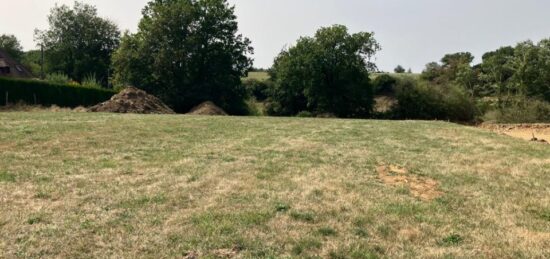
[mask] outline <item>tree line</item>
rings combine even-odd
[[[522,106],[530,112],[544,113],[550,99],[550,39],[535,44],[529,40],[512,47],[504,47],[485,54],[482,63],[473,65],[473,55],[466,52],[445,55],[440,62],[429,63],[419,78],[398,65],[394,75],[374,75],[378,70],[371,58],[381,49],[372,32],[350,33],[344,25],[336,25],[319,29],[312,37],[301,37],[295,44],[281,51],[268,71],[270,79],[263,82],[251,80],[244,83],[240,80],[252,70],[253,61],[250,57],[254,50],[250,40],[238,33],[238,25],[234,7],[225,0],[152,0],[145,7],[136,33],[123,32],[110,20],[99,16],[94,6],[79,2],[72,6],[62,5],[53,7],[48,17],[49,27],[45,30],[35,30],[36,43],[45,50],[44,63],[41,63],[40,51],[23,52],[20,44],[14,36],[4,35],[0,37],[0,47],[32,69],[36,74],[42,65],[49,80],[66,81],[117,89],[130,85],[138,87],[158,96],[176,111],[185,112],[203,101],[212,101],[233,114],[247,114],[249,108],[245,102],[250,96],[265,103],[268,114],[285,116],[329,114],[336,117],[367,118],[373,117],[423,119],[472,120],[490,112],[510,113],[506,108]],[[376,113],[375,107],[375,95],[391,95],[398,100],[399,105],[385,114]],[[536,102],[540,106],[528,107]]]

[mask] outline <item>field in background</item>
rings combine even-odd
[[[251,79],[255,79],[260,81],[264,81],[269,79],[270,77],[268,73],[269,72],[249,72],[248,75],[248,77],[244,78],[244,80]]]
[[[550,149],[548,145],[524,141],[474,128],[439,122],[385,121],[285,118],[157,116],[40,112],[28,113],[0,113],[0,257],[170,257],[198,256],[217,257],[305,257],[352,258],[439,257],[544,258],[550,256]]]
[[[371,79],[374,79],[379,76],[383,74],[387,74],[393,76],[391,77],[400,78],[405,78],[418,79],[420,76],[420,74],[399,73],[373,73],[370,75]],[[268,72],[249,72],[248,77],[244,78],[244,80],[249,79],[254,79],[262,81],[267,80],[270,78]]]

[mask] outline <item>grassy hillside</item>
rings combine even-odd
[[[420,76],[420,74],[399,73],[371,73],[370,75],[371,79],[374,79],[379,76],[384,74],[388,74],[396,78],[400,78],[403,79],[407,78],[414,79],[418,79]],[[248,77],[244,78],[244,80],[249,79],[254,79],[262,81],[267,80],[270,78],[269,74],[266,72],[249,72]]]
[[[550,251],[550,146],[523,141],[477,129],[439,122],[335,120],[327,119],[153,116],[72,113],[0,113],[0,257],[61,257],[70,258],[93,257],[146,257],[155,258],[199,255],[207,257],[301,257],[316,256],[332,258],[420,257],[549,257]]]
[[[269,79],[270,77],[268,73],[269,72],[249,72],[247,77],[242,80],[255,79],[260,81],[264,81]]]

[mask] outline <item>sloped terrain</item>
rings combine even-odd
[[[58,112],[0,113],[0,254],[0,258],[80,258],[84,257],[141,258],[254,258],[307,257],[340,258],[549,258],[550,252],[550,146],[504,136],[481,129],[440,122],[384,121],[321,119],[181,116]]]

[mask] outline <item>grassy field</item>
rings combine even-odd
[[[476,129],[442,122],[382,121],[282,118],[158,116],[34,112],[30,113],[0,113],[0,258],[42,258],[51,257],[74,258],[124,258],[207,257],[278,258],[282,257],[363,258],[429,257],[550,258],[550,145],[537,144]]]
[[[404,79],[408,78],[413,79],[418,79],[420,76],[420,74],[399,73],[371,73],[370,75],[371,79],[374,79],[381,75],[386,74],[396,78]],[[268,73],[266,72],[249,72],[248,77],[242,79],[245,80],[250,79],[254,79],[262,81],[268,80],[270,77]]]
[[[242,80],[255,79],[260,81],[264,81],[270,79],[268,72],[249,72],[247,77]]]

